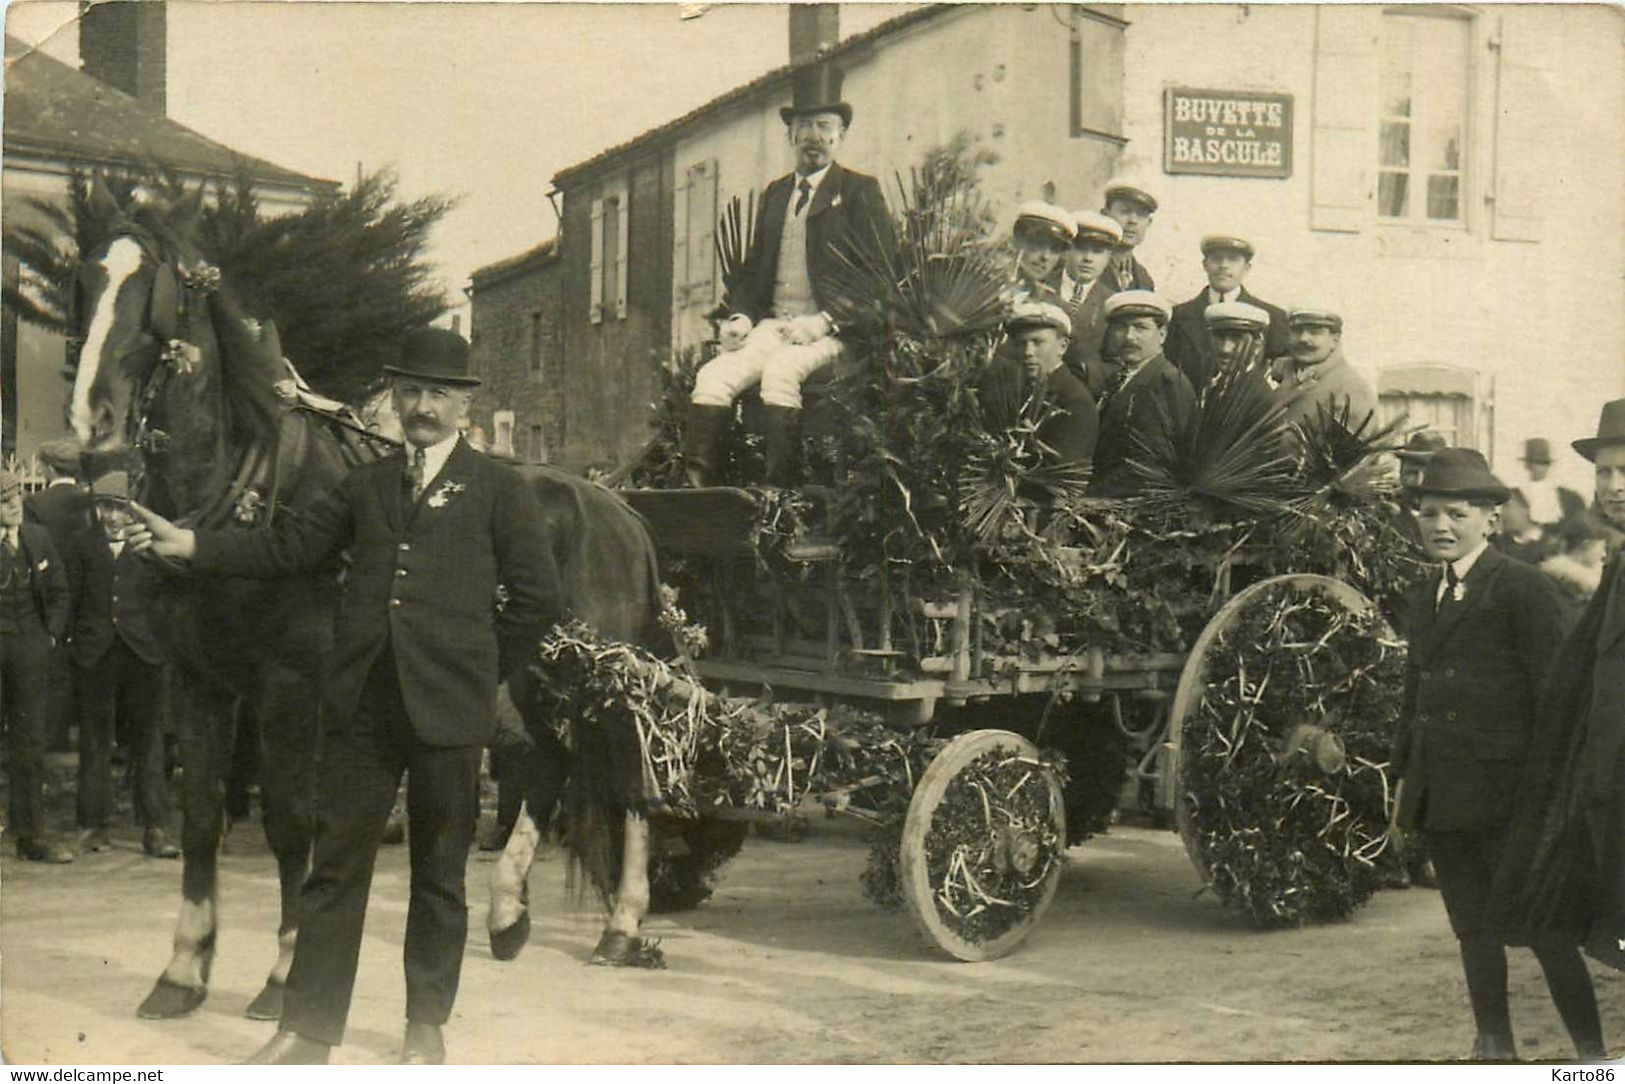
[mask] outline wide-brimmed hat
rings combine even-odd
[[[1433,454],[1427,463],[1421,479],[1405,487],[1408,492],[1418,496],[1434,495],[1470,500],[1487,500],[1499,504],[1505,502],[1510,495],[1510,490],[1494,476],[1481,453],[1467,448],[1447,447]]]
[[[804,67],[792,73],[792,104],[782,107],[779,112],[783,122],[788,126],[796,117],[831,112],[840,116],[844,125],[850,127],[853,117],[852,106],[841,99],[843,73],[836,65],[826,62],[818,62]]]
[[[1200,243],[1200,251],[1204,257],[1216,252],[1236,252],[1251,260],[1255,254],[1255,249],[1251,242],[1235,234],[1214,234],[1203,237]]]
[[[16,499],[20,499],[23,495],[23,488],[21,478],[14,472],[8,469],[0,469],[0,503]]]
[[[1207,306],[1203,314],[1207,329],[1214,331],[1228,330],[1259,331],[1268,327],[1270,320],[1269,313],[1260,307],[1241,301],[1226,301]]]
[[[1439,451],[1449,446],[1442,434],[1432,430],[1423,429],[1414,433],[1408,438],[1405,446],[1394,453],[1401,459],[1413,463],[1425,464]]]
[[[1088,242],[1103,243],[1116,247],[1122,242],[1122,226],[1109,216],[1095,211],[1080,210],[1071,212],[1076,231],[1073,241],[1074,247]]]
[[[1582,456],[1588,460],[1594,461],[1596,452],[1602,447],[1620,444],[1625,444],[1625,399],[1617,399],[1604,404],[1601,412],[1596,436],[1573,441],[1571,446]]]
[[[1013,237],[1018,240],[1047,242],[1062,246],[1070,245],[1076,233],[1077,225],[1071,213],[1057,206],[1041,200],[1031,200],[1023,203],[1016,208],[1016,215],[1012,230]]]
[[[1142,205],[1153,214],[1158,208],[1158,201],[1147,189],[1137,182],[1121,178],[1110,180],[1104,189],[1103,204],[1109,205],[1113,199],[1125,199]]]
[[[116,470],[107,473],[93,480],[90,487],[92,497],[96,500],[106,499],[122,501],[130,499],[129,477],[126,471]]]
[[[391,375],[410,377],[441,384],[464,387],[478,386],[482,381],[469,373],[469,345],[458,333],[446,329],[429,327],[409,331],[401,343],[398,362],[383,365],[383,371]]]
[[[1004,324],[1006,331],[1012,334],[1032,328],[1045,327],[1053,328],[1063,334],[1071,335],[1071,321],[1066,312],[1060,306],[1046,302],[1025,301],[1016,305]]]
[[[1171,318],[1172,308],[1168,302],[1151,290],[1130,290],[1115,293],[1107,298],[1103,306],[1104,317],[1108,321],[1120,318],[1130,318],[1140,316],[1150,316],[1165,326]]]

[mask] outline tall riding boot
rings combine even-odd
[[[732,412],[730,407],[689,403],[683,441],[683,456],[686,473],[691,486],[699,488],[709,484],[716,468],[721,438]]]
[[[785,486],[793,483],[797,470],[800,447],[800,409],[767,405],[764,409],[764,445],[767,481],[770,485]]]

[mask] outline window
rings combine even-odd
[[[534,424],[529,427],[530,434],[529,457],[533,462],[547,462],[547,457],[543,427],[538,424]]]
[[[590,321],[599,324],[608,314],[623,320],[627,314],[627,276],[629,205],[628,194],[624,186],[617,191],[610,192],[592,202],[592,256],[590,268]]]
[[[1100,139],[1122,146],[1128,142],[1123,135],[1124,30],[1127,24],[1106,14],[1076,5],[1072,10],[1070,42],[1070,104],[1072,136]],[[1001,64],[993,70],[993,81],[998,82],[1006,78]]]
[[[675,264],[678,307],[701,305],[708,307],[717,301],[718,282],[715,237],[718,215],[718,173],[716,159],[709,159],[688,167],[676,194],[677,226]]]
[[[1456,15],[1406,12],[1387,12],[1382,19],[1382,57],[1379,112],[1378,213],[1382,219],[1419,223],[1464,223],[1464,172],[1467,153],[1471,21]]]
[[[1449,445],[1472,448],[1480,446],[1475,402],[1478,398],[1478,374],[1473,370],[1456,366],[1423,364],[1380,369],[1378,374],[1379,414],[1384,425],[1403,418],[1402,434],[1424,427],[1442,435]]]
[[[491,450],[494,454],[508,456],[514,455],[513,440],[515,421],[514,411],[509,410],[500,410],[493,413],[493,433]]]
[[[530,314],[529,327],[529,367],[532,372],[539,372],[542,368],[543,355],[542,346],[542,317],[540,312]]]

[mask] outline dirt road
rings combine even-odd
[[[1005,960],[975,965],[947,962],[924,950],[905,915],[876,912],[858,890],[866,850],[857,830],[832,821],[796,844],[753,839],[725,872],[715,898],[697,911],[650,921],[671,966],[661,973],[583,967],[600,928],[597,914],[565,905],[562,862],[552,857],[533,872],[531,892],[537,919],[530,947],[512,964],[493,961],[484,940],[486,862],[472,862],[470,940],[456,1015],[446,1031],[451,1059],[463,1062],[1044,1062],[1428,1060],[1461,1056],[1472,1042],[1465,991],[1437,893],[1419,889],[1381,893],[1349,923],[1262,934],[1203,894],[1174,834],[1122,825],[1074,850],[1049,917],[1021,950]],[[59,868],[0,861],[3,1011],[0,1045],[9,1061],[59,1063],[225,1063],[244,1057],[270,1034],[270,1026],[240,1016],[273,960],[275,880],[264,847],[235,836],[223,866],[221,949],[208,1002],[188,1020],[140,1022],[133,1012],[166,960],[179,876],[178,864],[144,859],[133,844]],[[406,851],[386,848],[379,863],[349,1034],[337,1063],[386,1063],[399,1040],[403,997],[400,956],[407,895]],[[1567,1057],[1570,1049],[1528,952],[1512,953],[1513,1011],[1522,1054],[1530,1060]],[[1594,965],[1607,1033],[1616,1053],[1625,1052],[1625,976]]]

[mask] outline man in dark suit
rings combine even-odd
[[[1220,368],[1213,339],[1203,316],[1210,306],[1228,302],[1240,302],[1254,306],[1268,314],[1268,328],[1264,339],[1263,358],[1270,359],[1285,355],[1290,350],[1286,311],[1256,297],[1245,288],[1244,281],[1251,268],[1255,250],[1250,241],[1234,234],[1204,236],[1201,243],[1202,263],[1209,284],[1195,297],[1174,307],[1166,347],[1166,355],[1186,376],[1194,388],[1200,391],[1216,376]]]
[[[1047,450],[1046,462],[1088,467],[1100,432],[1096,405],[1080,379],[1063,363],[1071,320],[1060,306],[1039,301],[1019,303],[1004,325],[1016,353],[997,357],[980,379],[979,390],[984,408],[993,423],[1008,428],[1017,426],[1035,398],[1047,409],[1035,433]]]
[[[1138,290],[1155,291],[1155,283],[1150,273],[1136,258],[1134,250],[1145,238],[1159,203],[1143,185],[1124,179],[1116,179],[1108,183],[1104,191],[1102,211],[1120,224],[1122,238],[1106,274],[1109,282],[1118,291]]]
[[[697,372],[686,427],[683,456],[691,484],[709,485],[722,435],[738,395],[759,382],[765,413],[768,481],[782,485],[794,471],[804,380],[843,355],[835,321],[829,316],[831,282],[839,272],[841,251],[890,246],[891,226],[878,180],[840,165],[835,159],[854,112],[840,97],[840,71],[824,63],[797,73],[793,104],[780,110],[796,155],[795,171],[770,183],[763,194],[742,278],[724,303],[729,314],[720,324],[721,352]]]
[[[1451,447],[1435,453],[1412,491],[1419,501],[1418,520],[1425,552],[1439,564],[1416,585],[1408,599],[1410,647],[1401,715],[1391,754],[1392,773],[1403,781],[1395,816],[1400,830],[1422,830],[1462,961],[1476,1027],[1473,1058],[1505,1061],[1516,1057],[1508,1005],[1505,951],[1488,914],[1491,885],[1505,842],[1514,794],[1531,747],[1539,684],[1565,631],[1562,605],[1550,583],[1537,569],[1506,557],[1488,545],[1498,512],[1508,493],[1477,451]],[[1600,1022],[1586,967],[1574,942],[1538,939],[1533,944],[1555,1003],[1582,1058],[1602,1056]]]
[[[1122,237],[1122,229],[1115,220],[1102,213],[1076,210],[1073,215],[1077,230],[1066,258],[1066,272],[1062,277],[1060,304],[1071,316],[1072,324],[1065,362],[1075,375],[1087,383],[1092,372],[1099,379],[1103,365],[1102,350],[1105,328],[1104,303],[1118,289],[1108,274],[1113,254]]]
[[[94,480],[91,491],[98,522],[73,534],[65,558],[73,602],[68,629],[80,713],[77,814],[82,850],[102,851],[110,847],[109,824],[114,805],[111,754],[117,728],[131,745],[135,772],[135,814],[144,827],[143,848],[148,857],[175,858],[181,853],[165,834],[170,811],[164,767],[164,654],[151,622],[153,565],[132,551],[121,535],[133,521],[126,508],[129,495],[128,476],[120,470]]]
[[[1117,364],[1096,396],[1101,414],[1101,432],[1094,459],[1094,488],[1103,495],[1122,495],[1134,491],[1126,460],[1139,456],[1141,446],[1167,437],[1169,428],[1183,424],[1197,408],[1196,394],[1184,376],[1161,353],[1171,309],[1165,300],[1148,291],[1135,290],[1116,293],[1105,302],[1107,329],[1104,350]]]
[[[47,839],[43,794],[44,760],[48,706],[47,661],[53,645],[62,637],[68,617],[69,597],[66,575],[48,531],[40,525],[24,522],[22,482],[12,471],[0,469],[0,710],[6,726],[9,787],[8,832],[15,837],[18,856],[28,861],[71,863],[74,852]]]
[[[25,519],[45,527],[50,532],[56,551],[66,559],[71,538],[81,529],[91,524],[92,518],[89,495],[79,484],[80,465],[78,444],[71,439],[49,441],[41,446],[38,453],[47,479],[47,488],[27,496],[24,501]],[[76,719],[72,674],[66,643],[60,643],[51,651],[50,674],[50,720],[47,731],[49,747],[61,751],[71,751],[70,730]]]
[[[280,1029],[252,1063],[321,1063],[343,1035],[355,974],[374,858],[403,770],[409,777],[411,896],[405,942],[407,1025],[400,1058],[407,1064],[443,1062],[441,1027],[449,1017],[458,984],[467,926],[464,871],[476,817],[476,788],[482,751],[493,735],[498,684],[531,654],[539,637],[561,615],[558,571],[536,498],[516,473],[470,449],[457,430],[477,380],[467,374],[468,345],[454,332],[430,328],[407,334],[397,365],[386,367],[407,442],[402,452],[358,468],[306,516],[280,518],[270,530],[184,531],[140,506],[131,506],[145,522],[130,535],[135,548],[192,560],[197,573],[272,577],[333,561],[346,548],[351,562],[323,694],[323,725],[312,870],[302,890],[297,941]],[[506,601],[495,608],[500,584]]]

